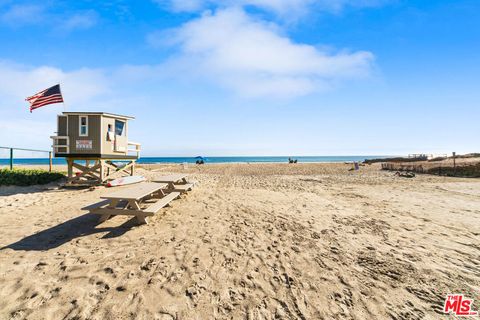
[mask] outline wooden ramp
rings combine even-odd
[[[173,200],[180,196],[180,192],[171,191],[167,190],[168,184],[164,183],[143,183],[117,191],[102,197],[104,200],[81,209],[86,210],[92,213],[101,215],[99,221],[102,222],[115,215],[128,215],[135,216],[138,222],[145,225],[147,222],[146,217],[154,215],[162,208],[168,205]]]

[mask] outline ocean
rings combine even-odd
[[[242,156],[240,157],[203,157],[205,163],[277,163],[287,163],[289,158],[288,156]],[[306,162],[354,162],[352,161],[360,162],[368,159],[385,158],[390,156],[373,156],[307,156],[291,157],[292,159],[296,159],[299,163]],[[198,160],[194,157],[142,157],[136,162],[140,164],[176,163],[194,163]],[[48,158],[14,158],[14,164],[21,165],[48,165],[49,161]],[[64,158],[53,158],[53,165],[66,165],[66,162]],[[0,165],[9,165],[9,158],[0,158]]]

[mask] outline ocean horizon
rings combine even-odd
[[[205,163],[278,163],[287,163],[290,158],[297,160],[300,163],[304,162],[308,163],[321,162],[361,162],[368,159],[384,158],[391,157],[389,156],[367,155],[369,156],[230,156],[222,157],[218,156],[210,157],[203,157]],[[137,161],[138,164],[181,163],[195,163],[198,159],[198,157],[140,157]],[[14,165],[49,165],[49,158],[14,158]],[[65,158],[53,158],[53,165],[67,165]],[[7,158],[0,158],[0,165],[9,165],[11,159]],[[114,161],[118,163],[123,161]]]

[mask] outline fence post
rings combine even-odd
[[[452,153],[453,159],[454,172],[453,175],[456,176],[456,152],[454,152]]]
[[[14,169],[13,168],[13,148],[10,148],[10,170]]]
[[[49,155],[49,172],[52,172],[52,153],[50,150]]]

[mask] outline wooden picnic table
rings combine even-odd
[[[113,193],[100,197],[103,199],[128,200],[132,200],[139,201],[147,196],[153,194],[163,188],[167,187],[167,183],[159,183],[148,182],[144,183],[138,184],[131,188],[123,189]]]
[[[154,182],[173,183],[181,183],[179,182],[187,183],[186,176],[187,178],[188,174],[173,174],[171,175],[167,175],[155,178]]]
[[[189,183],[186,179],[188,175],[189,174],[170,174],[172,175],[167,175],[159,177],[154,178],[153,182],[158,183],[167,183],[168,185],[168,189],[174,191],[180,192],[183,193],[187,191],[192,189],[194,185],[193,183]]]
[[[92,213],[101,214],[99,221],[102,222],[107,220],[113,215],[135,215],[139,223],[147,223],[146,216],[152,216],[174,199],[180,196],[180,192],[167,192],[168,183],[164,183],[146,182],[100,197],[104,200],[82,209],[88,210]],[[157,201],[142,209],[144,202],[151,199],[158,199]]]

